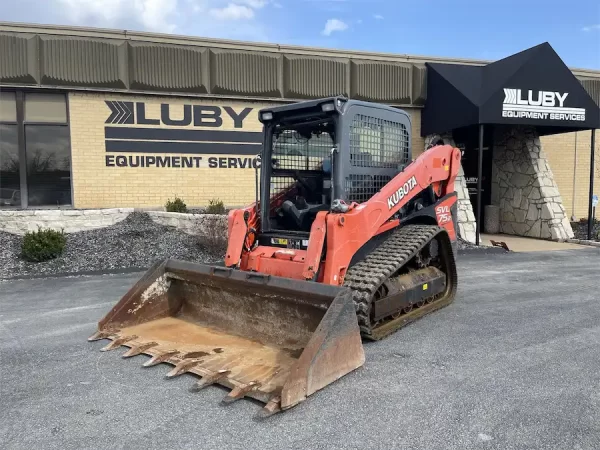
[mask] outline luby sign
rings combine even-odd
[[[567,100],[569,96],[569,92],[540,91],[516,89],[512,88],[504,88],[505,97],[503,102],[502,111],[502,117],[511,118],[520,118],[544,120],[569,121],[586,121],[586,109],[566,106]]]
[[[106,167],[113,167],[224,168],[249,169],[259,167],[259,161],[255,156],[260,153],[262,139],[260,132],[244,131],[244,122],[252,112],[254,108],[208,105],[184,104],[173,105],[162,103],[154,115],[150,113],[145,102],[105,101],[109,111],[105,124]],[[231,125],[226,130],[222,129],[226,123]],[[221,156],[203,156],[201,155],[223,155]]]

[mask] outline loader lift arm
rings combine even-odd
[[[437,197],[442,198],[449,195],[448,204],[442,203],[437,208],[450,208],[455,201],[454,192],[454,183],[459,170],[460,160],[460,151],[447,145],[432,148],[422,154],[403,171],[401,172],[368,201],[362,204],[353,206],[346,214],[330,214],[327,219],[327,259],[324,270],[324,283],[342,285],[345,271],[348,267],[352,258],[361,247],[376,235],[401,225],[399,219],[394,220],[394,216],[415,197],[431,186]],[[455,238],[455,231],[452,221],[446,221],[442,224],[453,241]],[[319,239],[309,244],[308,255],[316,255],[321,253],[318,248],[310,248],[321,244]],[[307,266],[315,266],[315,261],[307,261]]]

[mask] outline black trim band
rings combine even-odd
[[[257,144],[231,143],[215,143],[193,142],[168,142],[146,141],[132,141],[106,140],[106,152],[156,153],[161,153],[166,154],[170,153],[183,154],[220,154],[243,155],[255,155],[259,154],[261,150],[261,146]]]

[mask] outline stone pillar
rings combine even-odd
[[[463,240],[474,244],[476,241],[476,221],[470,199],[462,166],[461,165],[455,184],[455,188],[457,195],[457,207],[458,215],[457,222],[458,228],[457,232],[459,237]],[[442,144],[457,147],[450,133],[442,135],[430,135],[425,138],[425,148],[426,150],[436,145]]]
[[[494,135],[492,170],[492,204],[500,207],[500,229],[502,233],[529,237],[558,240],[573,239],[573,232],[538,135],[534,127],[512,127],[496,127]]]

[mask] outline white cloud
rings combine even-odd
[[[168,33],[193,36],[269,42],[286,23],[267,22],[268,17],[261,17],[260,12],[266,9],[273,10],[278,7],[287,7],[283,0],[21,0],[17,2],[13,1],[14,7],[1,9],[4,13],[2,20],[10,21],[99,27],[123,30]],[[11,0],[0,0],[0,6],[11,1]]]
[[[272,0],[45,0],[51,3],[62,23],[85,26],[115,28],[165,33],[192,34],[197,30],[203,36],[243,39],[266,39],[265,26],[256,20],[256,11],[272,3]],[[227,26],[232,21],[236,21],[236,27]]]
[[[133,4],[139,16],[141,21],[147,28],[161,31],[169,33],[174,31],[177,26],[173,23],[169,23],[169,21],[175,14],[177,10],[177,0],[135,0]]]
[[[222,20],[229,20],[252,19],[254,16],[254,10],[247,6],[230,3],[224,8],[214,8],[209,11],[212,16]]]
[[[238,3],[244,4],[249,6],[252,8],[259,9],[264,7],[268,2],[267,0],[237,0]]]
[[[338,31],[345,31],[348,27],[348,25],[344,22],[338,19],[330,19],[326,22],[324,30],[323,29],[322,34],[326,36],[330,36],[333,32]]]
[[[583,31],[588,32],[595,30],[600,30],[600,24],[593,24],[595,25],[586,26],[582,28]]]
[[[57,0],[58,4],[63,7],[64,14],[75,23],[93,23],[99,26],[116,26],[119,22],[128,18],[133,18],[147,30],[169,33],[177,29],[174,22],[179,0]]]
[[[206,8],[205,2],[201,0],[186,0],[188,6],[192,11],[194,13],[204,12]]]
[[[384,18],[383,16],[379,14],[375,14],[373,17],[378,20],[383,20]]]

